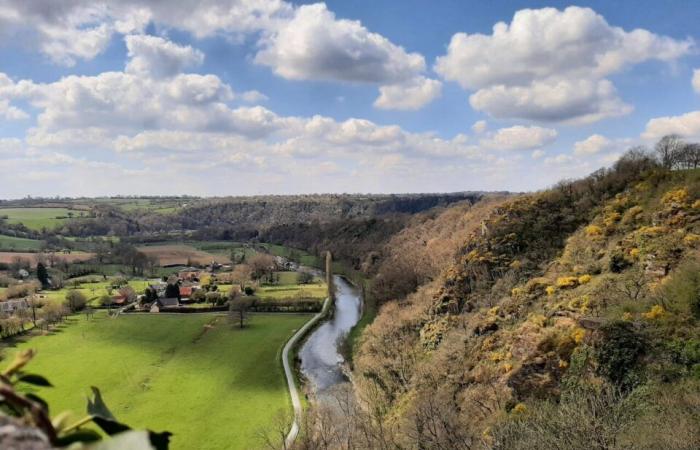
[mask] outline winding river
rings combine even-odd
[[[318,399],[338,385],[348,381],[342,369],[343,358],[338,351],[338,344],[359,320],[361,313],[361,296],[359,290],[343,278],[339,276],[334,276],[336,291],[335,311],[332,319],[319,326],[309,337],[300,350],[299,355],[301,362],[301,371],[309,381],[309,385],[314,396]]]

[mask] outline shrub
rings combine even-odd
[[[632,265],[632,262],[627,259],[621,252],[616,252],[611,255],[609,263],[609,268],[611,272],[616,273],[620,273]]]
[[[568,276],[566,277],[561,277],[557,278],[556,282],[556,286],[559,288],[572,288],[577,286],[578,284],[578,277],[574,276]]]
[[[595,225],[590,225],[585,228],[585,232],[587,236],[592,237],[600,236],[603,234],[603,230],[599,226]]]
[[[76,290],[71,290],[67,292],[65,299],[65,305],[69,308],[71,312],[76,312],[82,310],[86,306],[87,300],[85,296],[80,292]]]
[[[646,350],[646,341],[634,328],[633,323],[622,321],[614,321],[603,326],[600,330],[601,338],[595,349],[595,356],[598,363],[598,373],[604,376],[617,386],[632,387],[636,382],[634,375],[639,360]]]
[[[255,289],[254,288],[250,286],[246,286],[244,289],[245,294],[249,296],[253,295],[255,293]]]
[[[667,306],[673,310],[692,315],[697,318],[700,318],[700,262],[695,260],[691,260],[686,262],[676,269],[667,283],[663,284],[661,294],[664,299]]]
[[[579,279],[577,280],[579,284],[586,284],[590,282],[592,278],[592,276],[588,274],[584,274],[577,278]]]
[[[651,307],[651,309],[647,312],[642,314],[646,319],[651,320],[657,319],[665,314],[665,312],[664,308],[660,305],[655,305]]]
[[[682,189],[673,190],[666,193],[662,198],[662,203],[666,205],[684,205],[688,201],[689,197],[688,192],[685,188],[680,188]]]

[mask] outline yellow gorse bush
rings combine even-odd
[[[686,203],[689,198],[689,194],[685,188],[681,188],[679,189],[670,191],[665,194],[662,198],[662,203],[666,205],[671,205],[675,204],[682,205]]]
[[[556,282],[556,286],[560,288],[566,288],[575,287],[577,286],[579,281],[577,276],[567,276],[565,277],[561,277],[557,278]]]
[[[600,236],[604,233],[603,232],[602,228],[596,225],[589,225],[584,229],[585,233],[588,237],[595,237]]]
[[[642,314],[646,319],[653,320],[658,318],[664,315],[665,313],[665,309],[660,305],[655,305],[651,307],[651,309],[647,312]]]
[[[592,278],[592,276],[588,274],[585,274],[578,277],[578,283],[581,284],[586,284],[590,282]]]

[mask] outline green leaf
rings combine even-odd
[[[34,374],[23,374],[18,377],[18,381],[29,384],[46,387],[53,387],[51,383],[44,377],[40,375]]]
[[[95,442],[101,440],[102,436],[97,432],[93,430],[87,429],[81,429],[72,432],[64,436],[59,437],[56,442],[56,446],[62,447],[67,446],[76,442],[89,443]]]

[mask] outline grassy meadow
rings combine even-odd
[[[174,435],[171,442],[173,449],[245,449],[262,448],[258,432],[273,423],[281,411],[291,416],[291,410],[280,360],[281,349],[286,341],[309,317],[304,315],[254,315],[247,330],[234,329],[223,315],[201,314],[173,315],[122,315],[114,320],[99,312],[92,321],[80,316],[69,317],[69,323],[50,335],[36,336],[5,351],[9,358],[18,349],[35,348],[39,353],[27,369],[48,376],[54,388],[36,388],[38,394],[48,400],[54,415],[63,410],[73,410],[76,418],[85,412],[86,398],[92,385],[99,387],[107,404],[118,419],[132,426],[171,431]]]
[[[0,209],[0,216],[7,216],[7,223],[23,223],[28,229],[40,230],[43,228],[52,228],[66,221],[70,211],[76,217],[80,215],[80,211],[72,211],[66,208],[29,208],[4,208]]]
[[[3,250],[24,252],[31,251],[36,251],[40,250],[42,245],[43,241],[32,239],[21,238],[12,236],[0,235],[0,249]]]

